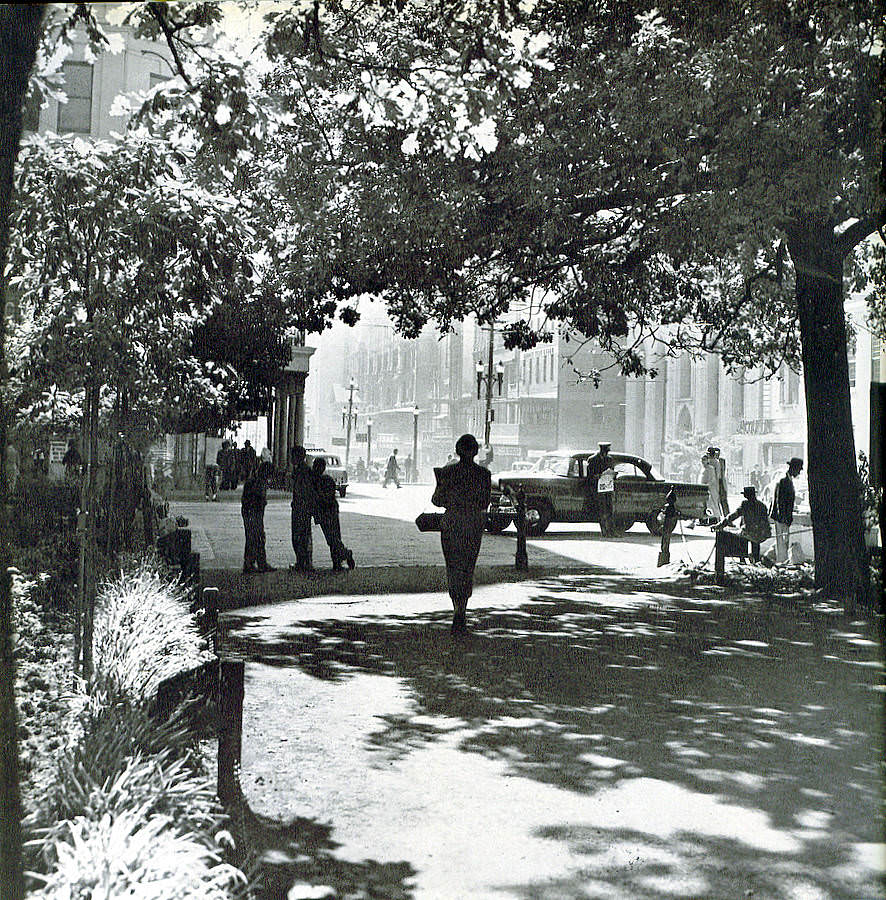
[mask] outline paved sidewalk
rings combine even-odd
[[[259,849],[264,849],[265,898],[413,898],[417,900],[658,900],[668,898],[856,900],[882,897],[883,849],[879,830],[882,744],[882,653],[872,626],[798,611],[687,584],[674,576],[652,583],[648,578],[601,570],[477,586],[469,607],[470,635],[460,640],[449,636],[449,597],[437,590],[343,596],[331,593],[226,613],[226,650],[247,658],[242,783]]]

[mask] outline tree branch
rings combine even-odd
[[[167,19],[165,10],[162,3],[158,2],[151,2],[147,5],[151,13],[163,32],[175,62],[176,68],[190,88],[194,85],[186,72],[175,43],[175,34]]]

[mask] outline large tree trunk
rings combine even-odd
[[[22,861],[21,807],[15,697],[15,675],[12,623],[13,604],[11,588],[6,458],[7,430],[13,414],[4,400],[0,400],[0,560],[0,900],[20,900],[24,895]],[[8,375],[5,347],[6,284],[3,277],[8,251],[14,168],[18,153],[22,127],[22,110],[30,73],[36,54],[45,4],[0,4],[0,396],[4,396]]]
[[[870,582],[867,550],[864,542],[861,501],[852,424],[843,297],[843,253],[837,244],[832,227],[807,226],[789,234],[789,245],[796,272],[796,297],[799,315],[807,411],[808,477],[815,555],[815,583],[831,597],[843,600],[850,612],[857,600],[867,600]]]

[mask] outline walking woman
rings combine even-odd
[[[486,511],[490,501],[491,479],[490,471],[473,462],[480,448],[473,434],[466,434],[459,438],[455,446],[458,462],[436,470],[437,484],[431,501],[434,505],[445,509],[441,526],[441,543],[447,571],[448,588],[454,610],[452,634],[464,633],[467,629],[466,616],[467,602],[472,593],[474,571],[486,522]]]

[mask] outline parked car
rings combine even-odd
[[[336,488],[340,497],[345,497],[348,486],[348,474],[339,456],[332,454],[321,448],[307,448],[307,463],[312,466],[314,458],[323,457],[326,461],[326,474],[331,475],[336,484]]]
[[[493,494],[487,517],[487,530],[500,534],[513,520],[515,511],[512,498],[519,489],[525,494],[527,531],[530,536],[542,534],[551,522],[600,522],[606,537],[620,536],[637,521],[643,521],[651,533],[660,535],[661,529],[657,517],[670,487],[676,487],[678,514],[683,520],[704,518],[708,493],[705,484],[666,481],[646,459],[623,453],[609,453],[614,466],[613,515],[601,521],[598,497],[594,484],[587,481],[585,468],[587,460],[595,452],[552,452],[541,456],[530,472],[504,473],[493,477]]]

